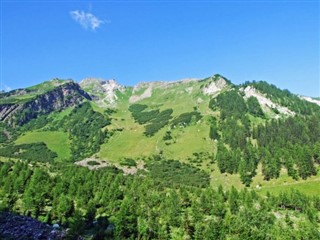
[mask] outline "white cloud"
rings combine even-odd
[[[100,27],[100,25],[105,23],[105,22],[101,20],[91,13],[87,13],[83,11],[76,10],[70,12],[71,17],[85,29],[88,29],[95,30],[95,29]]]

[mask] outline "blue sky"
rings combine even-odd
[[[56,77],[63,78],[71,78],[77,81],[87,77],[95,77],[107,79],[113,78],[122,84],[131,86],[141,81],[168,80],[176,80],[189,77],[202,78],[218,73],[222,74],[236,84],[254,80],[264,80],[295,93],[317,97],[320,96],[319,51],[319,1],[165,1],[17,1],[1,0],[1,88],[18,88],[30,86]]]

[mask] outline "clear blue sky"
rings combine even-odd
[[[1,0],[1,76],[2,86],[7,86],[13,89],[33,85],[55,77],[64,78],[71,78],[77,81],[87,77],[112,78],[125,85],[133,85],[141,81],[174,80],[191,77],[202,78],[218,73],[222,74],[236,84],[249,80],[264,80],[295,93],[317,97],[320,97],[319,52],[319,1],[161,1],[17,1]]]

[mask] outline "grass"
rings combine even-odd
[[[163,151],[163,155],[167,158],[171,158],[175,159],[184,160],[193,155],[193,153],[206,152],[213,153],[213,144],[208,135],[209,131],[209,127],[203,120],[199,120],[202,121],[197,124],[185,127],[185,128],[176,127],[176,128],[171,130],[174,141],[171,145],[166,145],[162,139],[162,135],[158,145]]]
[[[7,157],[0,156],[0,162],[8,162],[9,160],[11,161],[13,160]]]
[[[308,180],[303,180],[296,183],[289,184],[285,185],[286,184],[281,185],[269,186],[262,189],[258,192],[264,195],[269,191],[270,193],[278,195],[282,192],[286,192],[289,191],[289,193],[292,189],[297,190],[307,195],[314,196],[319,196],[320,194],[320,179],[315,180],[307,179]]]
[[[144,126],[134,122],[130,112],[128,110],[129,104],[128,100],[133,89],[127,89],[123,94],[118,93],[119,101],[117,105],[117,112],[112,115],[112,124],[107,128],[111,131],[118,128],[122,128],[123,132],[117,132],[109,139],[107,143],[103,144],[100,151],[97,156],[103,159],[107,159],[110,161],[118,161],[124,157],[136,158],[156,154],[162,150],[164,157],[178,159],[184,161],[195,152],[213,152],[213,146],[208,136],[209,127],[206,123],[205,119],[201,119],[201,123],[181,129],[172,129],[175,142],[168,145],[162,139],[169,127],[165,127],[151,137],[144,136],[143,132],[145,131]],[[161,111],[168,108],[168,104],[173,110],[173,117],[179,116],[182,113],[190,112],[194,111],[195,106],[206,115],[213,112],[208,107],[209,97],[202,94],[200,88],[202,83],[196,82],[189,82],[174,84],[167,88],[165,86],[161,87],[155,87],[152,92],[152,98],[146,98],[136,103],[145,104],[151,109],[155,108]],[[200,96],[202,101],[198,102]]]
[[[8,103],[14,104],[23,103],[27,102],[31,100],[38,95],[34,94],[26,94],[28,95],[15,96],[11,96],[4,98],[0,99],[0,104],[10,104]]]
[[[50,150],[56,152],[58,156],[57,160],[61,161],[69,159],[71,155],[70,145],[67,133],[62,132],[58,131],[35,131],[33,132],[27,132],[18,138],[15,142],[15,144],[25,144],[39,142],[44,142]]]
[[[147,137],[142,133],[145,131],[144,126],[134,122],[129,111],[124,108],[119,110],[114,114],[112,116],[112,124],[107,128],[111,131],[117,128],[123,128],[124,130],[120,132],[116,132],[108,141],[108,142],[102,145],[98,156],[103,159],[107,159],[110,161],[118,161],[124,157],[138,158],[139,157],[147,157],[156,154],[158,154],[161,150],[166,158],[177,159],[184,161],[195,152],[213,152],[213,146],[209,137],[202,137],[208,135],[209,127],[204,120],[197,124],[180,129],[179,127],[172,129],[172,135],[175,140],[174,144],[172,140],[170,145],[167,145],[163,139],[163,137],[168,129],[168,127],[163,128],[152,137]]]
[[[279,179],[273,179],[268,181],[264,180],[262,175],[261,168],[261,163],[257,170],[257,175],[253,179],[251,186],[251,188],[261,195],[266,195],[267,192],[277,195],[283,192],[290,192],[292,189],[297,190],[307,195],[312,196],[320,196],[320,174],[318,170],[318,176],[313,176],[305,180],[299,179],[297,181],[288,176],[285,169],[282,169]],[[225,189],[230,189],[233,185],[238,189],[244,188],[244,185],[241,183],[239,174],[221,174],[215,163],[209,168],[213,170],[211,174],[211,186],[215,188],[221,184]],[[257,185],[261,186],[261,190],[256,188]]]
[[[238,174],[219,173],[221,172],[216,164],[213,164],[212,167],[213,170],[210,176],[211,176],[211,181],[210,183],[213,188],[218,188],[220,184],[221,185],[222,185],[224,189],[228,190],[229,189],[233,186],[237,189],[242,189],[245,187],[242,183],[240,179],[240,175]]]
[[[136,158],[145,156],[149,156],[156,152],[156,137],[147,138],[143,134],[144,129],[143,126],[137,126],[133,125],[133,126],[129,131],[117,132],[110,138],[106,144],[101,145],[101,149],[98,155],[101,159],[106,159],[110,161],[118,161],[125,157],[132,158]]]
[[[5,98],[0,99],[0,104],[15,103],[23,103],[27,102],[31,100],[37,96],[44,93],[52,90],[57,86],[64,84],[67,81],[57,79],[53,79],[55,80],[48,81],[26,88],[29,92],[22,95],[11,95]]]
[[[287,175],[287,171],[285,169],[281,169],[280,176],[276,179],[272,179],[268,181],[263,180],[261,169],[261,163],[258,167],[257,175],[253,179],[251,186],[254,188],[258,185],[260,185],[261,189],[257,191],[264,196],[268,191],[273,194],[279,194],[280,192],[291,191],[291,189],[298,190],[305,194],[310,195],[320,195],[320,171],[319,173],[320,168],[318,166],[318,175],[310,177],[305,180],[301,179],[297,180],[297,181],[293,179]]]

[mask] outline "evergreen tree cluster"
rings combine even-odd
[[[274,102],[286,107],[295,112],[304,115],[309,115],[320,112],[319,107],[314,103],[313,103],[300,99],[297,95],[293,94],[288,90],[282,90],[278,88],[274,85],[268,83],[264,81],[255,81],[251,82],[247,82],[241,86],[245,87],[250,85],[256,89],[260,92],[266,95],[266,97],[270,99]]]
[[[56,153],[47,148],[46,144],[42,142],[38,143],[27,144],[15,145],[10,145],[3,147],[0,148],[0,156],[6,157],[9,158],[14,158],[21,159],[29,161],[50,162],[54,162],[52,161],[57,157]]]
[[[248,186],[251,184],[252,179],[256,174],[256,170],[259,163],[262,163],[262,170],[265,180],[279,177],[281,168],[287,168],[289,176],[295,179],[301,178],[304,179],[316,174],[316,169],[315,165],[319,159],[317,146],[319,145],[320,137],[320,114],[318,113],[319,107],[315,108],[310,108],[309,115],[302,115],[298,113],[294,116],[278,119],[267,119],[262,110],[257,99],[253,97],[248,98],[247,102],[235,89],[222,93],[210,101],[209,106],[213,111],[220,110],[220,118],[213,118],[209,119],[210,129],[209,135],[212,140],[219,140],[215,159],[221,172],[236,173],[240,174],[242,182]],[[267,97],[287,98],[289,102],[296,101],[305,103],[305,101],[295,99],[294,95],[286,91],[282,91],[264,83],[257,83],[261,89],[257,89],[267,91],[274,94]]]
[[[41,130],[42,131],[62,131],[68,133],[71,150],[71,161],[82,159],[91,155],[99,151],[101,145],[108,137],[108,131],[104,128],[111,123],[110,115],[100,113],[93,110],[89,102],[85,102],[75,107],[74,107],[70,113],[61,119],[55,116],[60,113],[56,112],[49,115],[42,115],[17,128],[15,131],[11,131],[7,130],[1,131],[0,140],[3,134],[3,141],[8,143],[8,139],[7,135],[10,136],[10,143],[19,135],[27,131]],[[50,161],[55,157],[52,157],[53,151],[51,154],[44,143],[34,143],[34,144],[15,146],[15,145],[0,149],[0,156],[15,157],[38,161]],[[18,148],[25,149],[22,153],[15,153],[20,149]],[[11,154],[3,153],[7,151],[11,151]],[[2,126],[6,123],[0,123]],[[48,160],[41,160],[46,158]]]
[[[34,166],[18,161],[14,162],[0,163],[1,208],[34,217],[49,224],[56,223],[69,228],[68,239],[76,239],[78,235],[89,233],[95,239],[227,239],[319,239],[319,224],[320,196],[308,197],[298,192],[282,193],[278,196],[273,196],[269,194],[265,197],[258,196],[255,191],[250,191],[246,189],[239,191],[233,187],[225,192],[221,186],[216,191],[210,187],[200,188],[193,185],[177,184],[177,188],[164,188],[159,185],[159,178],[153,179],[152,175],[138,176],[126,176],[114,168],[106,168],[94,171],[73,165],[53,165],[50,169]]]
[[[213,110],[220,109],[220,117],[222,120],[233,117],[238,119],[239,118],[246,113],[248,108],[247,107],[246,103],[241,95],[235,90],[231,90],[222,93],[217,96],[216,98],[212,98],[209,103],[209,107]]]
[[[131,112],[132,116],[135,120],[137,122],[140,124],[146,124],[145,126],[145,130],[144,134],[149,137],[152,136],[162,128],[168,124],[170,119],[172,118],[171,114],[173,113],[173,109],[167,109],[160,112],[157,108],[157,110],[145,111],[148,106],[147,105],[137,104],[132,104],[134,105],[130,105],[129,110]]]
[[[168,187],[178,187],[182,185],[188,186],[203,187],[208,187],[210,183],[209,174],[192,166],[188,164],[185,164],[175,160],[164,160],[162,161],[155,161],[147,165],[147,168],[150,173],[151,177],[159,186]]]
[[[179,116],[175,118],[170,122],[171,126],[186,126],[192,123],[193,122],[198,122],[202,117],[201,113],[200,113],[196,111],[192,111],[194,112],[189,112],[180,114]]]
[[[63,129],[64,131],[68,132],[71,142],[71,152],[72,160],[78,160],[90,156],[95,153],[99,151],[101,145],[105,140],[107,136],[107,130],[103,129],[105,126],[109,125],[111,121],[109,117],[93,110],[90,103],[86,102],[76,107],[75,107],[69,115],[64,117],[62,120],[57,122],[55,126],[59,129]]]

